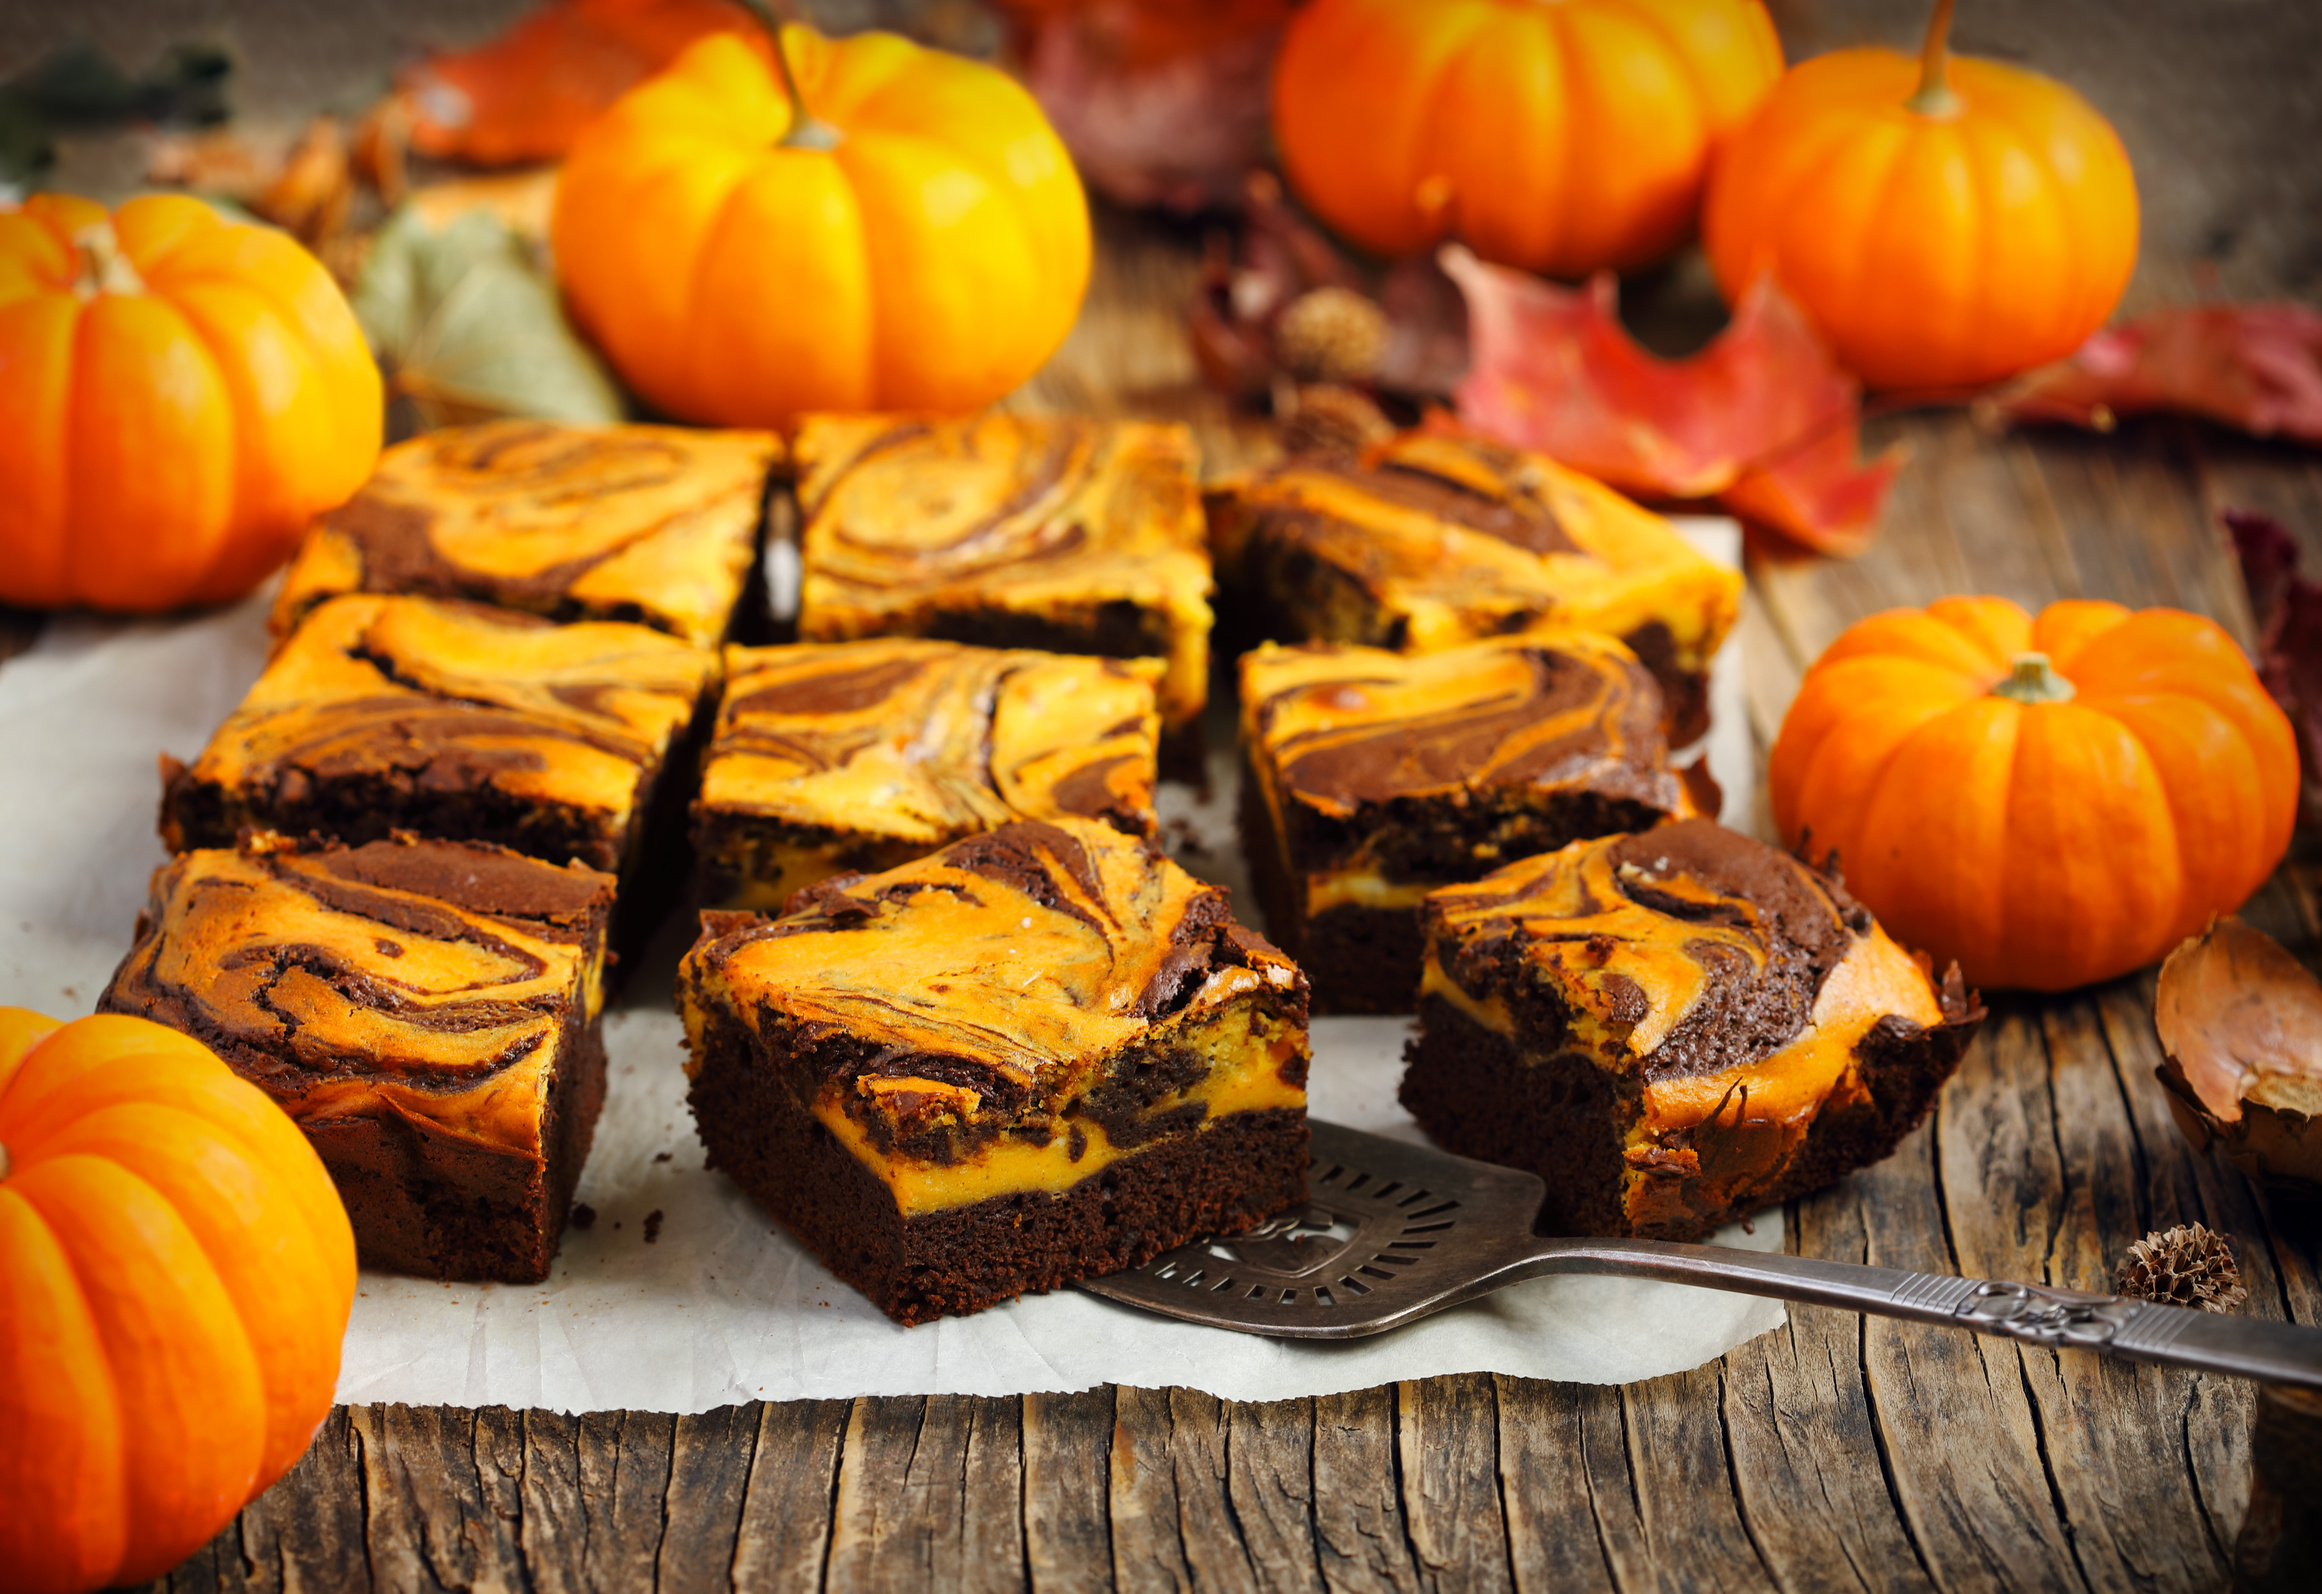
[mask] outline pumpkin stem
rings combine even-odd
[[[2011,674],[1990,688],[1990,694],[2028,705],[2067,702],[2077,694],[2074,685],[2055,670],[2047,655],[2040,652],[2024,652],[2013,657]]]
[[[1916,91],[1905,103],[1906,110],[1935,119],[1957,116],[1962,108],[1960,99],[1948,82],[1948,36],[1956,0],[1938,0],[1923,44],[1921,79]]]
[[[783,24],[769,0],[740,0],[767,34],[791,114],[791,127],[779,141],[781,147],[820,151],[834,149],[842,142],[843,134],[836,126],[813,116],[808,110],[787,50]]]
[[[109,222],[97,222],[75,234],[73,241],[80,253],[80,270],[74,284],[74,292],[80,299],[89,300],[100,294],[134,295],[146,292],[146,285],[120,246],[118,238]]]

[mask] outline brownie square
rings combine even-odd
[[[1255,610],[1267,635],[1284,640],[1322,640],[1423,652],[1547,624],[1605,632],[1622,638],[1658,679],[1674,745],[1687,745],[1707,729],[1709,663],[1738,616],[1742,578],[1699,555],[1664,521],[1604,485],[1540,457],[1455,434],[1413,430],[1360,455],[1303,457],[1223,481],[1207,495],[1210,531],[1220,570]]]
[[[665,907],[682,868],[684,806],[692,784],[695,732],[713,708],[719,656],[641,626],[610,621],[555,625],[528,615],[414,598],[350,596],[317,607],[281,647],[243,701],[190,767],[165,758],[161,835],[171,850],[231,846],[243,828],[329,835],[351,844],[382,839],[395,830],[506,846],[556,864],[574,859],[623,879],[622,930],[651,927],[650,906]],[[677,852],[647,854],[653,831]]]
[[[975,647],[920,638],[883,638],[844,643],[727,650],[725,690],[709,743],[692,824],[705,904],[776,910],[797,890],[839,871],[875,872],[917,858],[949,842],[1016,819],[1074,815],[1101,820],[1128,834],[1153,834],[1158,727],[1155,696],[1161,663]]]
[[[1197,479],[1198,453],[1189,430],[1179,425],[986,413],[956,420],[821,416],[805,420],[792,448],[803,531],[799,639],[831,642],[874,635],[918,635],[987,646],[1165,660],[1159,704],[1166,725],[1178,727],[1196,718],[1206,697],[1211,578]]]
[[[726,637],[754,565],[770,467],[780,452],[779,440],[768,433],[703,431],[655,426],[577,426],[533,420],[508,420],[429,432],[386,450],[371,480],[350,502],[322,517],[307,535],[286,574],[271,620],[277,635],[287,635],[313,607],[335,596],[362,592],[464,599],[540,614],[554,620],[600,619],[637,622],[705,647]]]
[[[606,1084],[600,1017],[612,879],[576,864],[558,868],[495,847],[397,837],[355,848],[289,841],[268,833],[249,836],[238,848],[186,852],[156,871],[133,946],[98,1003],[99,1010],[145,1017],[195,1036],[282,1107],[309,1137],[344,1197],[363,1265],[448,1279],[532,1282],[547,1277],[602,1103]]]
[[[1548,1232],[1690,1240],[1760,1208],[1812,1191],[1887,1155],[1926,1113],[1984,1016],[1954,967],[1937,983],[1923,958],[1902,951],[1830,874],[1706,820],[1687,820],[1642,834],[1589,839],[1430,895],[1422,906],[1425,957],[1417,1039],[1408,1044],[1400,1100],[1445,1149],[1537,1173],[1548,1185],[1542,1220]]]
[[[1311,983],[1317,1012],[1410,1012],[1417,1002],[1421,957],[1419,904],[1428,891],[1580,839],[1648,828],[1695,810],[1682,780],[1668,767],[1660,696],[1650,675],[1621,643],[1593,632],[1537,633],[1413,656],[1344,645],[1264,646],[1240,659],[1243,758],[1242,837],[1270,934],[1298,961]]]
[[[848,1282],[905,1325],[1130,1267],[1204,1234],[1248,1227],[1305,1197],[1306,983],[1286,957],[1231,920],[1224,893],[1183,873],[1151,842],[1081,818],[1014,822],[877,876],[841,876],[804,891],[784,918],[710,913],[678,976],[689,1047],[690,1101],[710,1159]]]

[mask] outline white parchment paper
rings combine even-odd
[[[540,1286],[445,1284],[365,1272],[347,1336],[339,1393],[341,1400],[697,1412],[735,1401],[881,1394],[1070,1391],[1108,1382],[1196,1387],[1226,1398],[1269,1399],[1356,1389],[1404,1378],[1472,1371],[1620,1383],[1691,1368],[1784,1321],[1779,1304],[1670,1285],[1578,1277],[1532,1281],[1382,1338],[1335,1345],[1280,1342],[1175,1324],[1069,1290],[907,1330],[897,1328],[784,1235],[722,1176],[706,1170],[683,1094],[681,1029],[670,1007],[670,968],[688,936],[673,922],[607,1017],[610,1093],[578,1197],[598,1214],[587,1231],[568,1230],[551,1279]],[[0,999],[69,1017],[89,1010],[128,944],[150,870],[164,859],[154,833],[157,752],[190,758],[255,677],[265,656],[264,597],[224,612],[179,622],[60,621],[0,672]],[[1314,1024],[1313,1113],[1339,1123],[1415,1140],[1419,1133],[1393,1099],[1407,1020],[1325,1018]],[[1165,788],[1163,808],[1174,850],[1195,872],[1239,885],[1231,839],[1230,749],[1214,748],[1212,789]],[[1713,681],[1712,767],[1729,796],[1728,821],[1745,828],[1753,765],[1733,648]],[[1779,1211],[1721,1233],[1725,1244],[1779,1249]],[[1729,522],[1695,522],[1685,529],[1712,554],[1736,563],[1739,537]]]

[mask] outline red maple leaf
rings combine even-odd
[[[407,108],[411,146],[427,156],[497,166],[560,159],[586,124],[636,83],[665,66],[696,39],[716,31],[760,31],[747,10],[729,0],[551,0],[524,15],[499,36],[469,51],[434,53],[400,76],[397,96]]]
[[[2258,635],[2257,664],[2261,681],[2290,719],[2298,739],[2303,773],[2302,798],[2309,822],[2322,815],[2322,641],[2322,583],[2301,573],[2300,543],[2284,525],[2259,512],[2229,508],[2221,516],[2235,548]]]
[[[1859,464],[1860,383],[1840,366],[1796,308],[1766,279],[1747,292],[1726,328],[1695,356],[1667,361],[1638,346],[1617,320],[1617,281],[1605,272],[1577,291],[1484,262],[1454,245],[1440,258],[1466,297],[1472,360],[1453,397],[1464,425],[1512,445],[1536,450],[1642,497],[1661,500],[1716,497],[1728,508],[1827,554],[1856,554],[1868,543],[1899,460],[1892,452],[1868,465]]]
[[[2105,431],[2116,417],[2152,412],[2178,412],[2202,416],[2259,436],[2281,436],[2322,445],[2322,313],[2292,302],[2171,308],[2095,333],[2069,358],[2029,373],[1993,396],[1996,411],[2012,418],[2063,421]]]
[[[1016,44],[1026,86],[1040,102],[1089,185],[1121,203],[1191,210],[1236,203],[1245,171],[1263,158],[1268,130],[1269,84],[1273,58],[1291,6],[1285,0],[1000,0],[1017,23]]]

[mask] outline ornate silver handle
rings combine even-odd
[[[2322,1330],[2232,1314],[2217,1314],[2130,1298],[2014,1283],[1935,1275],[1811,1258],[1650,1241],[1561,1239],[1541,1241],[1516,1271],[1526,1274],[1561,1272],[1609,1273],[1660,1279],[1962,1328],[2055,1349],[2073,1348],[2322,1389]]]

